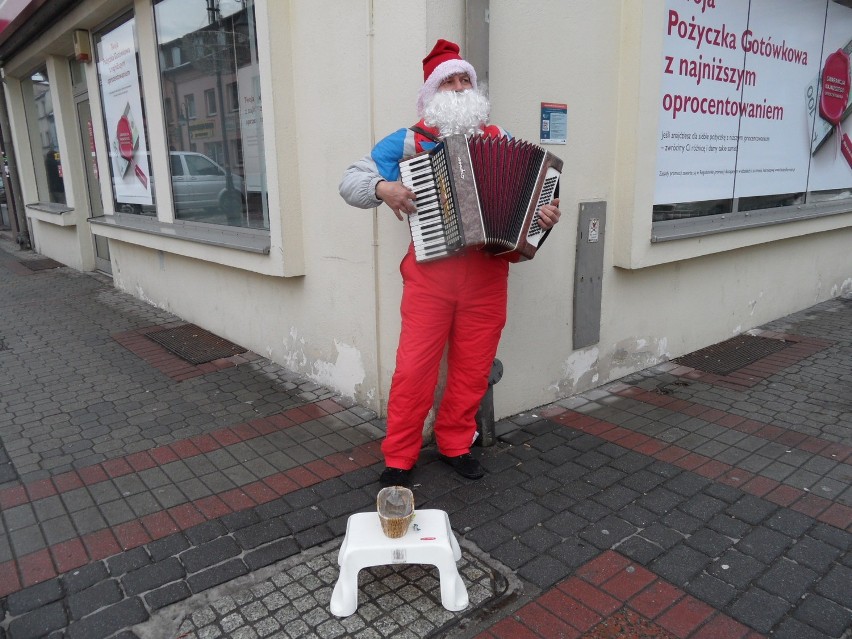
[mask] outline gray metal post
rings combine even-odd
[[[481,401],[479,409],[475,417],[477,425],[477,431],[479,435],[476,441],[480,446],[487,447],[494,445],[495,441],[495,428],[493,394],[493,386],[501,380],[503,373],[503,365],[499,359],[495,359],[492,365],[488,382],[488,388]]]

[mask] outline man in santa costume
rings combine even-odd
[[[412,244],[400,265],[404,285],[401,306],[402,325],[387,409],[387,431],[382,446],[386,467],[379,478],[382,485],[411,485],[411,474],[422,446],[422,428],[433,403],[443,351],[447,347],[447,372],[445,389],[433,427],[440,458],[464,478],[477,479],[485,475],[482,466],[469,451],[476,435],[475,415],[488,386],[488,379],[506,317],[509,260],[480,250],[464,250],[444,259],[417,264]],[[460,56],[459,46],[441,38],[423,61],[424,81],[417,99],[418,124],[392,133],[377,143],[370,154],[346,169],[339,188],[341,196],[352,206],[371,209],[385,202],[400,220],[416,211],[415,194],[399,181],[399,160],[434,147],[442,136],[459,133],[480,133],[492,137],[509,136],[502,128],[488,123],[490,105],[487,97],[477,90],[476,70]],[[546,230],[559,221],[558,198],[550,205],[541,206],[539,224]]]

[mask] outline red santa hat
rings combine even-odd
[[[429,54],[423,59],[424,83],[418,94],[417,107],[418,116],[422,117],[425,106],[437,92],[442,82],[450,76],[461,73],[467,73],[474,89],[477,85],[476,72],[472,65],[460,57],[460,49],[457,44],[443,39],[439,39]]]

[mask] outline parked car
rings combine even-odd
[[[233,212],[242,212],[244,191],[242,177],[230,174],[230,185],[228,173],[225,169],[206,155],[194,152],[170,151],[171,177],[176,210],[191,209],[217,210],[229,214]]]
[[[229,178],[227,171],[220,165],[206,155],[196,152],[170,151],[170,168],[175,211],[183,219],[193,219],[215,222],[214,216],[220,219],[222,213],[227,219],[227,224],[234,226],[242,226],[245,207],[244,184],[242,177],[231,173]],[[156,207],[152,205],[143,205],[132,203],[119,204],[119,210],[124,213],[130,213],[156,217]],[[153,188],[153,175],[150,182]]]

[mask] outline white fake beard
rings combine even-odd
[[[424,120],[427,125],[438,128],[442,137],[449,135],[462,133],[467,134],[476,134],[488,121],[490,110],[490,100],[482,92],[472,89],[459,92],[449,91],[440,91],[436,93],[426,106],[424,110]]]

